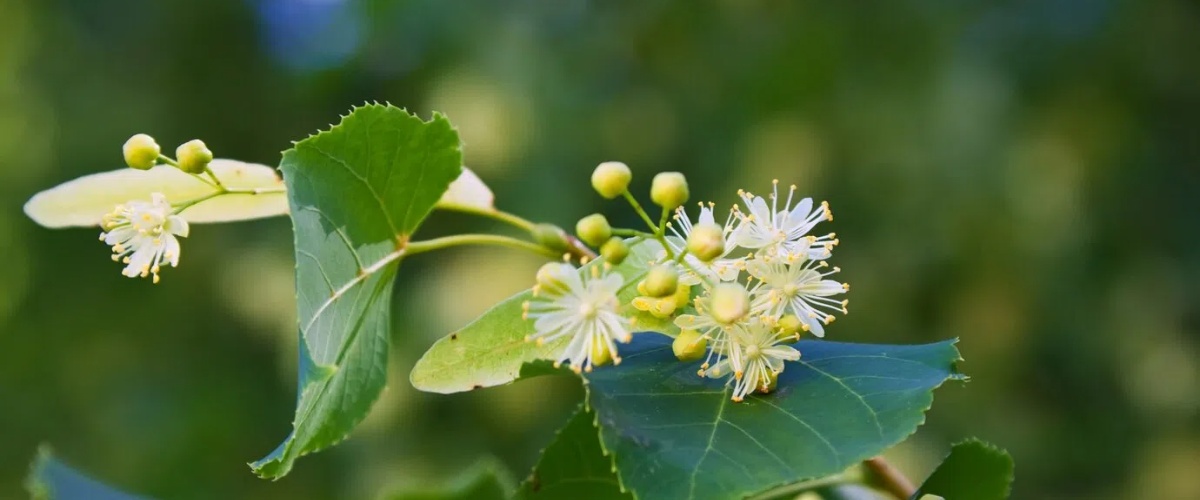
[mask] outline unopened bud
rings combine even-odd
[[[201,140],[196,139],[187,142],[179,146],[176,151],[176,160],[180,169],[185,172],[195,174],[203,173],[213,158],[213,154]]]
[[[131,168],[142,170],[146,170],[152,168],[156,163],[161,152],[161,148],[152,137],[146,134],[136,134],[128,139],[123,146],[123,153],[126,164]]]
[[[600,247],[600,253],[607,262],[615,266],[620,264],[625,260],[629,253],[629,247],[621,237],[612,237]]]
[[[803,324],[799,318],[799,317],[793,314],[787,314],[779,319],[776,326],[781,334],[786,335],[795,335],[799,333],[803,327]]]
[[[710,262],[724,254],[725,248],[725,241],[722,229],[715,224],[711,223],[702,223],[694,226],[688,236],[687,243],[687,250],[702,261],[706,262]]]
[[[656,265],[649,270],[645,280],[645,290],[648,296],[661,298],[676,293],[678,286],[678,271],[667,265]]]
[[[545,264],[537,271],[536,278],[536,282],[540,288],[550,293],[566,288],[566,281],[576,270],[571,265],[559,262],[551,262]]]
[[[684,362],[694,361],[703,357],[705,353],[707,345],[707,339],[694,330],[684,328],[674,340],[672,344],[672,349],[677,359]]]
[[[557,252],[564,252],[568,251],[569,247],[567,240],[567,236],[564,230],[552,224],[545,223],[541,223],[534,226],[531,232],[534,239],[538,244]]]
[[[654,203],[669,210],[676,208],[684,204],[688,200],[689,192],[687,181],[683,174],[678,172],[663,172],[656,175],[653,179],[651,189],[651,198]]]
[[[710,300],[711,316],[720,323],[727,324],[732,324],[745,317],[749,312],[750,307],[748,294],[743,287],[732,283],[722,283],[715,286],[711,293]]]
[[[603,197],[607,199],[612,199],[617,197],[626,191],[631,180],[632,175],[628,166],[621,162],[612,161],[599,164],[594,171],[591,178],[591,182],[594,189]]]
[[[612,357],[606,342],[594,342],[591,351],[591,365],[597,367],[607,365],[612,361]]]
[[[597,247],[605,243],[612,235],[612,230],[606,218],[601,214],[591,214],[579,220],[576,225],[576,233],[582,241],[593,247]]]

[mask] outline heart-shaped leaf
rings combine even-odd
[[[30,474],[26,481],[26,488],[34,500],[143,500],[145,498],[125,493],[86,476],[54,458],[48,447],[42,446],[32,465]]]
[[[585,408],[581,408],[560,431],[551,444],[542,452],[542,456],[529,477],[521,485],[513,500],[633,500],[631,495],[622,491],[610,457],[606,455],[600,444],[595,425],[595,414]]]
[[[1014,466],[1012,458],[1007,452],[992,445],[976,439],[972,439],[954,445],[949,454],[927,479],[913,496],[914,500],[920,499],[924,495],[937,495],[949,500],[1002,500],[1008,498],[1013,477]]]
[[[532,322],[522,318],[522,303],[532,298],[531,291],[525,291],[503,301],[462,329],[437,341],[417,362],[410,376],[411,383],[419,390],[438,393],[452,393],[505,384],[520,378],[523,365],[536,360],[553,358],[571,339],[565,338],[539,346],[524,339],[533,332]],[[655,241],[642,241],[632,244],[630,254],[623,263],[612,270],[619,273],[629,282],[640,280],[645,273],[651,260],[656,259],[663,246]],[[679,329],[668,319],[662,319],[629,308],[626,312],[634,314],[637,329],[676,335]],[[636,287],[630,284],[619,295],[624,304],[637,295]],[[579,272],[589,272],[588,267],[603,264],[597,259]]]
[[[393,277],[411,236],[461,170],[461,151],[457,134],[445,118],[437,114],[427,123],[393,106],[371,105],[357,108],[334,128],[305,139],[284,153],[281,164],[295,233],[297,308],[300,334],[299,391],[293,432],[272,454],[250,465],[259,476],[277,478],[286,474],[298,457],[340,442],[363,419],[385,385],[388,358]]]
[[[960,356],[951,341],[915,346],[867,345],[804,340],[795,345],[802,353],[801,361],[788,363],[773,394],[748,396],[743,404],[730,401],[730,387],[719,381],[697,377],[698,362],[680,363],[674,357],[667,337],[641,334],[625,349],[621,366],[601,368],[586,376],[590,407],[597,413],[602,444],[613,457],[623,484],[639,498],[712,499],[739,498],[777,485],[832,475],[905,439],[924,421],[924,412],[932,405],[932,390],[948,379],[962,379],[954,367]]]
[[[128,168],[88,175],[69,181],[37,194],[28,201],[24,208],[27,215],[37,223],[45,227],[99,226],[104,215],[113,211],[115,206],[133,200],[149,200],[152,192],[163,193],[171,203],[179,203],[209,195],[215,191],[212,186],[172,166],[160,165],[144,171]],[[287,213],[287,199],[283,191],[257,194],[227,194],[201,202],[183,211],[181,215],[191,223],[227,222],[276,216]],[[283,187],[283,182],[272,167],[226,159],[215,159],[209,166],[226,187],[245,189],[277,189]]]

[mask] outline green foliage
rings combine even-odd
[[[299,326],[299,393],[292,433],[272,454],[250,465],[259,476],[277,478],[287,474],[297,457],[325,448],[345,438],[354,426],[363,419],[385,385],[388,359],[393,278],[411,236],[461,170],[461,154],[458,136],[447,120],[438,114],[427,123],[394,106],[370,105],[356,109],[336,126],[300,142],[284,154],[281,162],[295,234],[296,286]]]
[[[42,445],[31,467],[30,474],[26,481],[26,487],[32,499],[37,500],[143,500],[145,498],[124,493],[95,480],[77,471],[53,457],[49,447]]]
[[[525,291],[505,300],[462,329],[439,340],[418,361],[410,376],[413,386],[425,392],[452,393],[505,384],[520,378],[523,364],[549,358],[566,344],[567,338],[541,346],[525,340],[526,335],[533,333],[532,323],[521,318],[521,304],[531,298],[531,291]],[[661,250],[661,245],[652,241],[630,243],[630,256],[614,269],[629,281],[635,281],[645,274],[649,260]],[[637,329],[675,335],[679,330],[669,321],[630,309],[625,312],[634,314]],[[629,286],[618,295],[624,304],[637,295],[635,287]],[[588,266],[603,265],[598,259],[579,271],[588,273]]]
[[[29,217],[42,226],[53,228],[77,226],[99,226],[103,215],[113,211],[114,206],[133,200],[149,200],[151,193],[160,192],[174,202],[200,198],[216,191],[212,186],[172,166],[160,165],[148,170],[142,171],[127,168],[88,175],[66,182],[37,194],[26,203],[24,210]],[[256,194],[233,194],[221,196],[199,203],[180,214],[191,223],[225,222],[277,216],[287,212],[287,201],[283,192]],[[283,187],[275,169],[266,166],[225,159],[215,159],[208,165],[227,187],[242,189],[271,189]]]
[[[405,488],[396,488],[381,496],[380,500],[504,500],[510,497],[510,493],[513,489],[513,481],[507,470],[500,464],[492,460],[485,460],[478,463],[449,482],[437,487]]]
[[[917,500],[923,495],[937,495],[950,500],[1000,500],[1008,498],[1014,475],[1014,464],[1010,455],[1004,450],[977,439],[971,439],[954,445],[949,454],[920,487],[912,499]]]
[[[552,443],[544,450],[540,459],[531,474],[521,485],[514,500],[632,500],[632,496],[622,490],[611,458],[605,453],[598,439],[594,413],[581,407],[560,431]]]
[[[743,403],[730,402],[730,387],[718,381],[697,377],[698,363],[679,363],[674,356],[668,339],[654,335],[640,335],[623,351],[625,362],[615,369],[604,368],[586,376],[589,404],[597,414],[603,447],[612,455],[623,484],[641,498],[718,499],[737,498],[781,484],[832,475],[905,439],[924,421],[924,412],[932,405],[932,391],[948,379],[961,379],[954,366],[960,358],[953,341],[916,346],[867,345],[804,340],[795,345],[804,356],[781,373],[777,391],[768,395],[754,394]]]

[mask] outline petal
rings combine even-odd
[[[182,237],[187,237],[190,231],[190,227],[187,221],[183,217],[176,215],[170,215],[164,224],[164,230],[172,234]]]
[[[831,280],[822,280],[821,282],[806,285],[802,288],[802,292],[809,295],[820,296],[828,296],[840,294],[845,291],[841,283]]]
[[[777,345],[763,350],[763,352],[771,358],[782,359],[792,361],[799,360],[801,356],[800,352],[792,346],[784,345]]]
[[[813,202],[812,198],[804,198],[798,202],[788,215],[788,221],[793,225],[798,225],[803,223],[809,216],[812,212]]]

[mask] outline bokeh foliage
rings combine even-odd
[[[635,168],[635,189],[647,190],[652,170],[687,171],[696,197],[729,204],[737,187],[760,190],[775,176],[833,204],[845,278],[854,284],[852,314],[839,322],[835,341],[913,343],[958,336],[972,383],[943,389],[928,424],[892,457],[915,478],[926,476],[954,440],[975,434],[1009,449],[1021,467],[1014,498],[1093,497],[1187,498],[1200,496],[1198,325],[1200,186],[1200,85],[1200,8],[1183,1],[1060,0],[993,5],[903,1],[864,6],[803,2],[684,2],[182,1],[6,0],[0,19],[0,220],[0,404],[0,497],[16,496],[37,442],[49,440],[65,460],[130,491],[166,498],[366,498],[393,484],[452,478],[486,454],[497,455],[521,478],[582,396],[572,379],[548,377],[452,397],[416,393],[408,384],[408,367],[432,341],[527,285],[538,262],[523,255],[466,250],[428,257],[428,265],[401,269],[394,330],[418,334],[396,338],[388,391],[352,440],[308,459],[278,484],[257,480],[241,461],[275,445],[293,412],[296,345],[290,228],[285,218],[192,231],[181,264],[158,287],[121,277],[90,230],[45,231],[23,217],[19,207],[33,193],[60,181],[120,166],[119,146],[130,134],[149,131],[169,146],[200,136],[221,156],[274,165],[290,143],[326,126],[352,104],[386,100],[419,112],[444,111],[463,134],[466,162],[492,186],[505,209],[568,226],[579,216],[604,208],[615,222],[633,226],[633,215],[589,195],[586,177],[597,162],[620,158]],[[463,217],[436,213],[425,225],[430,235],[483,224]]]

